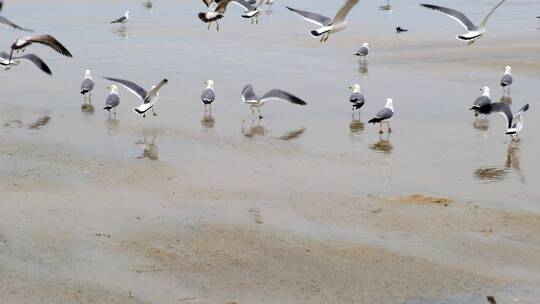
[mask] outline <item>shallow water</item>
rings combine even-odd
[[[356,180],[358,186],[350,191],[361,196],[368,194],[395,196],[405,193],[425,193],[504,208],[540,211],[539,165],[540,142],[535,134],[540,128],[535,105],[540,46],[537,13],[540,9],[540,1],[523,0],[506,3],[494,14],[489,24],[487,36],[470,48],[453,38],[463,30],[457,23],[435,12],[420,8],[415,1],[392,2],[392,12],[379,10],[386,1],[361,1],[351,14],[348,29],[331,37],[324,46],[307,34],[311,26],[282,7],[288,5],[333,15],[336,9],[335,1],[283,1],[273,6],[273,12],[262,16],[260,24],[252,25],[240,18],[240,8],[231,7],[218,32],[208,31],[195,15],[203,8],[199,1],[155,1],[155,10],[149,11],[135,1],[42,1],[20,0],[6,3],[3,14],[23,26],[54,35],[72,51],[74,59],[67,59],[39,45],[31,48],[51,66],[53,78],[38,72],[26,62],[9,72],[0,72],[3,112],[0,118],[33,120],[42,115],[52,116],[49,125],[31,135],[89,156],[154,159],[179,167],[183,167],[182,154],[203,161],[227,162],[233,155],[212,150],[212,142],[251,143],[262,150],[267,145],[282,147],[291,146],[311,157],[350,160],[357,170],[333,178],[338,184],[341,179]],[[498,115],[476,122],[468,109],[484,85],[491,86],[494,101],[503,95],[498,83],[506,64],[512,64],[515,81],[511,93],[513,109],[529,102],[532,108],[525,116],[525,128],[518,143],[504,136],[504,119]],[[169,78],[156,110],[160,116],[140,118],[130,110],[139,100],[121,88],[121,103],[116,120],[109,119],[101,107],[108,93],[100,76],[127,78],[148,88],[163,78]],[[259,95],[272,88],[282,88],[308,101],[306,108],[277,103],[264,106],[262,123],[253,119],[248,108],[240,102],[240,91],[246,83],[252,83]],[[365,122],[382,107],[386,97],[393,97],[396,114],[392,122],[393,134],[379,136],[377,128]],[[95,113],[82,113],[78,90],[85,68],[92,69],[97,85],[93,97]],[[347,88],[351,83],[360,83],[367,100],[359,122],[352,121]],[[212,118],[204,117],[199,96],[206,78],[216,81],[217,100],[213,106]],[[462,10],[476,20],[491,6],[493,1],[453,1],[452,6]],[[352,54],[366,40],[373,46],[366,65],[360,65]],[[132,19],[125,30],[107,23],[130,8]],[[4,50],[22,33],[2,28],[0,35]],[[27,136],[27,129],[3,127],[2,137]],[[393,30],[399,24],[411,32],[397,35]],[[305,175],[306,181],[318,177]]]

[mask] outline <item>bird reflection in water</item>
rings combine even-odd
[[[525,176],[521,173],[520,158],[521,151],[520,148],[520,140],[511,140],[508,147],[506,155],[506,160],[504,166],[499,167],[495,166],[483,166],[478,168],[474,170],[474,177],[479,180],[489,182],[496,182],[505,180],[512,171],[513,171],[518,175],[521,182],[524,183],[525,181]]]
[[[367,76],[369,70],[368,69],[368,63],[366,62],[360,62],[358,68],[358,72],[363,76]]]
[[[90,104],[92,103],[88,103],[84,102],[86,103],[81,104],[81,112],[88,114],[94,114],[95,110],[94,105]]]
[[[488,116],[481,118],[475,118],[475,120],[473,122],[473,128],[480,131],[487,131],[489,128],[489,121],[487,117]]]
[[[509,96],[502,96],[500,100],[501,103],[504,103],[508,105],[512,105],[512,98]]]
[[[212,112],[210,111],[204,111],[203,117],[201,119],[201,124],[204,128],[211,129],[215,127],[215,120],[212,115]]]
[[[379,10],[383,11],[387,11],[391,12],[392,10],[392,6],[390,4],[390,0],[387,0],[386,3],[386,5],[383,5],[379,6]]]
[[[116,136],[119,126],[119,122],[116,118],[115,116],[111,116],[109,115],[107,119],[105,121],[105,128],[106,126],[108,136]]]
[[[365,123],[361,122],[360,117],[360,112],[358,119],[355,119],[355,115],[353,111],[351,122],[350,120],[349,127],[350,131],[352,135],[358,135],[362,133],[363,132],[365,127]]]
[[[116,35],[118,35],[117,36],[125,39],[126,40],[130,39],[129,38],[129,32],[127,28],[125,27],[121,27],[116,29],[115,29],[111,32]]]
[[[291,140],[295,139],[299,137],[304,133],[306,129],[305,127],[301,127],[301,128],[288,132],[278,138],[278,139],[283,140]]]
[[[267,130],[262,123],[262,120],[258,119],[259,120],[251,120],[250,126],[246,127],[243,125],[241,130],[242,134],[246,137],[251,138],[258,136],[266,136],[268,132]]]
[[[149,142],[146,135],[143,139],[138,140],[138,141],[134,144],[143,146],[143,150],[142,155],[137,158],[140,159],[146,158],[150,160],[158,160],[159,158],[159,149],[157,145],[155,143],[155,137],[157,136],[152,136],[150,141]]]
[[[382,134],[379,135],[379,141],[373,144],[371,144],[369,148],[374,151],[378,153],[380,153],[388,155],[393,151],[393,146],[389,139],[390,135],[390,134],[387,133],[386,135]]]

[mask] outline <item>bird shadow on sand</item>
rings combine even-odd
[[[521,151],[520,146],[522,141],[518,139],[511,139],[507,149],[504,165],[500,166],[483,166],[475,168],[473,172],[475,179],[485,182],[490,183],[503,181],[513,172],[517,174],[518,178],[521,183],[525,183],[526,179],[521,170]]]
[[[281,136],[278,137],[278,139],[287,141],[289,140],[293,140],[299,138],[306,130],[306,128],[304,127],[300,127],[300,128],[287,132]]]
[[[248,126],[245,125],[245,120],[242,125],[241,132],[245,137],[250,138],[265,136],[268,134],[268,130],[264,126],[261,119],[252,119]]]
[[[392,152],[394,148],[390,140],[390,134],[386,132],[386,136],[385,134],[379,134],[379,140],[369,146],[369,149],[375,152],[386,155],[390,155]]]
[[[155,161],[159,160],[159,148],[157,144],[155,142],[156,136],[154,135],[152,136],[145,136],[135,142],[136,145],[142,147],[143,149],[142,153],[141,155],[136,158],[138,159],[147,159]]]

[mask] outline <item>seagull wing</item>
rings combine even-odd
[[[281,90],[277,89],[273,89],[268,92],[262,96],[261,101],[261,102],[265,102],[269,100],[274,99],[288,102],[293,104],[302,105],[307,105],[307,103],[301,99],[291,94]]]
[[[244,0],[231,0],[230,2],[238,5],[243,8],[243,9],[247,11],[251,11],[255,9],[255,7],[248,2]]]
[[[30,37],[32,38],[28,41],[32,43],[37,43],[49,46],[50,47],[59,53],[63,55],[68,57],[72,57],[71,53],[67,50],[67,48],[62,45],[57,39],[52,36],[48,35],[37,35],[39,36]]]
[[[383,108],[383,109],[376,113],[375,118],[382,120],[386,120],[392,117],[394,113],[393,112],[390,108]]]
[[[123,16],[119,18],[110,22],[111,23],[120,23],[126,20],[127,19],[126,16]]]
[[[493,7],[482,19],[480,23],[480,27],[485,27],[489,18],[498,7],[503,4],[506,0],[501,0],[498,4]]]
[[[166,84],[168,83],[168,81],[167,79],[163,79],[161,82],[151,88],[146,97],[146,98],[142,99],[144,100],[144,103],[149,103],[151,100],[151,98],[157,95],[159,90]]]
[[[2,16],[0,16],[0,24],[16,29],[29,32],[32,32],[33,30],[23,28],[13,23],[9,20],[6,18]]]
[[[507,123],[507,127],[509,130],[512,126],[513,118],[514,117],[509,106],[505,103],[494,103],[490,105],[490,113],[496,112],[499,113],[505,117]]]
[[[353,7],[357,4],[359,0],[347,0],[344,5],[337,13],[334,18],[334,23],[338,23],[344,21],[346,17]]]
[[[145,100],[148,94],[147,93],[143,88],[136,84],[132,82],[125,80],[113,78],[105,77],[103,77],[103,78],[120,84],[137,96],[142,100]]]
[[[420,4],[421,6],[438,11],[446,15],[460,23],[464,28],[470,31],[474,31],[477,27],[462,13],[456,10],[444,7],[428,4]]]
[[[214,101],[215,99],[215,91],[212,89],[208,88],[203,91],[201,95],[201,100],[204,102],[210,102],[210,103]]]
[[[512,127],[521,130],[523,127],[523,123],[522,114],[528,110],[529,108],[529,104],[527,104],[521,108],[516,115],[513,116],[513,120]]]
[[[212,2],[212,0],[202,0],[204,4],[208,7],[209,7]]]
[[[242,95],[242,99],[244,102],[254,100],[258,100],[258,96],[254,93],[253,86],[249,84],[243,88],[241,95]]]
[[[331,24],[332,24],[332,19],[322,15],[310,12],[300,10],[296,9],[286,6],[287,10],[288,9],[302,18],[307,21],[315,24],[321,26],[327,26]]]
[[[50,69],[44,61],[36,55],[34,54],[26,54],[24,55],[19,57],[15,57],[11,58],[14,60],[19,59],[25,59],[31,61],[35,65],[41,70],[47,74],[52,75],[52,73]]]

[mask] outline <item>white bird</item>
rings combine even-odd
[[[338,11],[333,20],[331,18],[314,13],[300,10],[289,7],[285,7],[305,20],[321,27],[315,30],[309,31],[313,37],[317,37],[322,36],[320,40],[322,42],[326,42],[332,32],[333,33],[338,32],[346,28],[347,24],[346,17],[353,7],[357,4],[359,0],[346,0],[346,1],[342,8]]]
[[[392,132],[389,122],[393,116],[394,114],[393,101],[391,98],[387,98],[386,104],[384,108],[378,112],[377,113],[374,117],[367,122],[373,124],[378,123],[380,124],[379,133],[382,134],[384,133],[382,128],[382,124],[385,123],[387,124],[389,134],[391,132]]]
[[[352,90],[352,94],[350,95],[349,100],[352,104],[352,108],[353,112],[356,110],[358,110],[363,107],[365,103],[365,99],[363,94],[361,93],[361,89],[360,85],[356,84],[349,86],[349,89]]]
[[[117,23],[121,23],[123,28],[124,27],[128,21],[130,17],[130,12],[128,9],[123,16],[117,19],[110,22],[112,24]]]
[[[474,110],[475,112],[475,116],[477,116],[480,114],[489,114],[489,107],[488,107],[492,102],[491,98],[490,97],[490,91],[489,87],[484,87],[480,90],[483,92],[482,96],[478,97],[474,102],[472,106],[469,110]]]
[[[36,65],[39,69],[48,74],[53,75],[50,69],[44,61],[35,54],[26,54],[22,56],[18,57],[12,57],[10,60],[10,55],[5,52],[0,52],[0,65],[5,66],[6,71],[17,65],[20,64],[21,59],[25,59],[30,61]]]
[[[159,91],[164,85],[168,83],[168,79],[164,79],[156,85],[152,86],[148,92],[144,89],[138,85],[130,81],[114,78],[104,77],[104,79],[119,83],[142,100],[144,102],[140,106],[133,109],[135,113],[146,117],[146,112],[152,109],[153,115],[155,116],[157,115],[154,108],[159,98]]]
[[[242,100],[245,104],[249,105],[253,115],[255,115],[254,108],[257,108],[260,120],[264,117],[261,114],[260,109],[267,101],[272,100],[278,100],[287,102],[298,105],[307,105],[307,103],[301,99],[291,94],[281,90],[277,89],[273,89],[269,91],[261,97],[257,96],[254,92],[252,85],[248,84],[243,88],[242,93]]]
[[[91,104],[91,92],[93,89],[95,85],[91,73],[91,71],[87,69],[85,72],[85,75],[83,80],[81,84],[81,93],[84,97],[86,103],[87,99]]]
[[[496,112],[499,113],[505,117],[507,124],[507,128],[506,135],[511,135],[512,137],[516,136],[517,137],[519,133],[523,128],[524,125],[522,116],[524,112],[526,112],[529,108],[529,104],[524,105],[517,113],[518,114],[513,115],[511,110],[508,104],[504,103],[494,103],[489,106],[490,110],[490,113]]]
[[[57,39],[50,35],[45,34],[45,35],[28,36],[19,38],[13,43],[11,47],[10,58],[11,59],[14,51],[24,51],[28,47],[34,43],[36,43],[48,46],[57,52],[67,57],[72,57],[71,53],[67,49],[67,48],[60,43]]]
[[[362,46],[354,55],[360,57],[365,62],[371,46],[368,42],[364,42]]]
[[[506,65],[504,74],[501,79],[500,84],[503,88],[504,89],[502,90],[507,89],[509,94],[510,91],[510,86],[513,82],[513,78],[511,72],[511,67]]]
[[[441,12],[446,15],[460,23],[468,32],[462,35],[456,35],[456,38],[463,41],[468,41],[469,45],[473,44],[476,40],[482,37],[486,32],[486,28],[487,22],[489,18],[497,8],[507,0],[502,0],[492,8],[481,20],[479,25],[476,25],[462,13],[456,10],[448,8],[435,5],[427,4],[420,4],[421,6]]]
[[[201,99],[205,106],[205,113],[208,105],[210,108],[210,113],[211,111],[211,104],[214,102],[215,98],[214,81],[212,80],[207,80],[205,83],[206,87],[203,91],[201,95]]]
[[[120,103],[120,99],[119,95],[118,88],[116,85],[112,84],[112,85],[107,87],[107,89],[110,89],[110,92],[106,99],[105,103],[105,107],[102,109],[109,111],[113,110],[113,115],[116,116],[116,109]]]
[[[16,24],[15,24],[6,18],[7,17],[0,16],[0,25],[2,25],[16,29],[29,32],[33,32],[33,30],[24,28],[21,27]]]
[[[218,20],[224,17],[227,8],[230,3],[234,3],[242,7],[246,12],[241,17],[247,18],[251,18],[256,15],[260,12],[251,5],[248,1],[244,0],[202,0],[208,9],[206,12],[199,12],[198,16],[200,20],[208,24],[208,30],[210,30],[211,24],[213,22],[215,22],[217,31],[219,31],[219,25]]]

